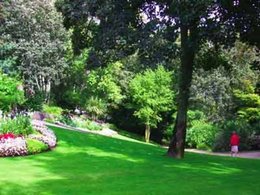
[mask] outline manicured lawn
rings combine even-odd
[[[196,154],[186,154],[185,160],[176,160],[164,156],[166,150],[156,146],[135,142],[76,132],[66,131],[61,129],[53,128],[55,131],[59,140],[57,148],[53,151],[33,156],[9,158],[0,158],[0,195],[11,194],[17,195],[22,194],[63,194],[61,195],[71,194],[75,195],[82,194],[158,194],[186,194],[190,195],[199,194],[213,194],[242,195],[251,194],[253,195],[260,194],[260,160],[248,159],[240,159],[227,157],[211,156]]]

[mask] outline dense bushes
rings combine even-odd
[[[52,115],[56,117],[60,116],[62,114],[63,110],[62,108],[55,106],[53,106],[43,105],[43,112],[47,114]]]
[[[213,145],[213,150],[218,151],[222,151],[229,150],[229,141],[232,131],[236,131],[240,137],[240,148],[241,150],[260,149],[258,148],[257,147],[257,143],[254,141],[259,133],[259,127],[255,126],[256,127],[252,126],[245,121],[240,120],[236,121],[232,120],[231,121],[227,121],[220,124],[219,125],[220,130],[217,135],[214,146]]]
[[[260,149],[260,140],[259,136],[260,134],[258,125],[253,126],[247,123],[247,121],[237,120],[238,121],[232,120],[228,120],[230,121],[225,121],[221,123],[216,124],[212,124],[208,122],[202,121],[193,121],[191,126],[187,132],[187,137],[186,141],[188,146],[200,149],[203,149],[215,151],[230,151],[230,138],[232,131],[236,131],[240,137],[240,144],[239,149],[242,150]]]
[[[216,133],[218,132],[218,128],[211,124],[204,121],[201,121],[197,120],[199,121],[194,121],[192,122],[192,126],[189,130],[188,128],[187,137],[187,144],[191,147],[195,147],[199,149],[203,149],[210,150],[213,148],[215,140]]]
[[[21,82],[14,78],[9,77],[6,75],[2,74],[2,73],[0,68],[0,110],[6,111],[10,111],[13,105],[18,104],[22,104],[24,101],[24,93],[21,86]],[[1,64],[0,67],[1,68]]]
[[[76,125],[74,121],[72,119],[69,113],[64,112],[59,118],[58,116],[58,121],[66,125],[73,126],[71,127],[76,127]]]

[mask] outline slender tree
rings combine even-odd
[[[158,68],[153,71],[148,69],[142,74],[138,74],[130,81],[129,88],[129,94],[132,100],[131,106],[136,110],[134,114],[145,126],[145,141],[149,143],[151,131],[151,127],[157,127],[158,122],[162,121],[162,113],[171,110],[173,106],[174,93],[172,89],[172,73],[165,70],[162,66],[158,66]]]

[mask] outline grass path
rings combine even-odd
[[[205,155],[201,154],[187,153],[184,160],[176,160],[164,156],[166,150],[159,147],[131,141],[107,137],[91,134],[85,134],[78,132],[67,131],[53,127],[59,140],[57,148],[53,151],[32,156],[9,158],[0,158],[0,195],[54,194],[71,194],[75,195],[80,194],[142,194],[193,194],[218,194],[255,195],[260,194],[260,160],[250,159],[243,159]]]

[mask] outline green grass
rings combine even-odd
[[[141,143],[136,141],[117,139],[90,134],[69,131],[53,128],[55,131],[59,140],[57,148],[52,151],[32,156],[8,158],[0,158],[0,195],[11,194],[17,195],[24,194],[59,194],[64,195],[70,194],[74,195],[83,194],[141,194],[159,194],[186,194],[190,195],[199,194],[224,194],[228,195],[232,194],[241,195],[251,194],[253,195],[260,194],[260,160],[248,159],[243,159],[195,154],[187,153],[184,160],[178,160],[169,158],[164,155],[166,150],[156,146]]]

